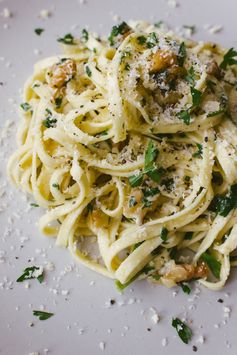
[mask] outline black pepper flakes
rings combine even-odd
[[[193,349],[194,352],[197,352],[198,349],[197,346],[193,345],[192,349]]]
[[[222,299],[218,299],[217,302],[219,303],[223,303],[225,301]]]
[[[113,305],[117,302],[113,299],[111,299],[110,302],[111,305]]]

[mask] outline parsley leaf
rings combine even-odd
[[[65,37],[59,38],[57,40],[58,42],[68,45],[73,45],[75,44],[74,39],[74,38],[71,33],[69,33],[64,36]]]
[[[128,281],[124,284],[122,284],[119,280],[115,280],[115,285],[118,290],[121,291],[125,289],[127,287],[139,277],[143,273],[147,275],[149,274],[149,272],[154,270],[154,267],[147,265],[146,266],[139,271],[138,271],[136,275],[135,275]]]
[[[217,260],[216,260],[214,256],[211,255],[206,252],[201,255],[201,259],[205,262],[212,273],[216,278],[218,278],[220,277],[221,263]]]
[[[184,293],[189,294],[190,294],[191,290],[187,283],[181,282],[180,281],[179,285],[182,289]]]
[[[33,267],[29,267],[25,269],[24,268],[23,274],[15,281],[18,282],[22,282],[26,280],[37,278],[37,279],[41,284],[43,281],[44,276],[43,272],[43,268],[42,271],[37,277],[33,274],[38,270],[40,270],[40,267],[32,266]]]
[[[209,207],[210,210],[219,214],[224,217],[226,217],[232,209],[237,208],[237,184],[233,185],[232,185],[229,193],[225,195],[216,195],[212,201]]]
[[[220,65],[220,68],[225,70],[227,68],[228,64],[229,66],[237,64],[237,59],[235,59],[233,58],[237,56],[237,51],[236,51],[232,48],[230,48],[225,54],[223,60]]]
[[[55,188],[59,189],[59,184],[58,183],[54,183],[51,185]]]
[[[23,103],[19,106],[26,112],[27,112],[31,109],[31,105],[29,103],[25,102],[26,103]]]
[[[85,42],[87,42],[89,38],[89,34],[87,30],[86,29],[82,29],[82,40]]]
[[[144,36],[139,36],[138,38],[137,36],[137,40],[139,44],[140,45],[144,45],[146,42],[146,37]]]
[[[55,104],[56,108],[60,108],[62,103],[62,97],[56,97],[54,101],[55,101]]]
[[[186,57],[187,53],[186,50],[186,46],[184,42],[183,41],[180,45],[178,53],[178,58],[177,56],[179,66],[182,67],[183,67]]]
[[[48,117],[44,120],[43,121],[43,125],[47,128],[55,127],[57,125],[55,125],[57,121],[57,119],[53,119],[53,118]]]
[[[168,233],[168,229],[164,227],[162,227],[160,236],[164,243],[165,242],[167,241]]]
[[[144,171],[144,173],[148,175],[154,182],[159,183],[164,172],[164,169],[162,167],[158,168],[154,166],[153,166],[146,168]]]
[[[110,34],[108,38],[109,41],[111,46],[113,46],[115,43],[115,39],[117,36],[121,34],[122,35],[129,31],[130,29],[130,28],[127,24],[127,23],[123,21],[122,23],[116,26],[113,26]]]
[[[151,48],[155,47],[158,43],[158,41],[157,36],[155,32],[153,32],[149,34],[147,38],[147,48]]]
[[[198,157],[196,158],[202,157],[203,152],[203,148],[202,144],[197,143],[196,146],[197,144],[198,151],[193,154],[193,157]]]
[[[132,187],[136,187],[141,185],[143,180],[143,173],[138,173],[140,174],[130,176],[128,179],[130,184]]]
[[[44,29],[42,28],[37,28],[33,31],[39,36],[43,33],[41,32],[44,32]]]
[[[35,203],[31,203],[30,206],[35,207],[39,207],[39,205]]]
[[[145,168],[147,168],[151,166],[155,161],[158,155],[158,150],[154,145],[153,141],[151,140],[150,140],[146,151],[145,154]]]
[[[188,71],[188,73],[185,78],[187,82],[188,81],[192,86],[195,84],[195,72],[193,67],[192,65]]]
[[[192,97],[193,107],[196,107],[200,105],[201,100],[202,92],[198,90],[193,87],[189,88],[191,89],[191,93]]]
[[[183,120],[186,125],[189,125],[191,120],[191,117],[188,111],[189,110],[184,110],[180,111],[177,115],[179,118],[179,119]]]
[[[93,76],[92,75],[92,73],[89,67],[90,66],[87,66],[85,67],[86,73],[88,76],[89,77]]]
[[[144,197],[149,197],[154,196],[160,192],[159,188],[148,188],[144,190],[143,189],[143,193]]]
[[[178,334],[182,341],[187,345],[192,336],[192,332],[190,328],[183,322],[178,318],[173,318],[172,321],[172,325],[176,330]]]
[[[191,240],[193,236],[193,232],[186,232],[184,236],[184,240]]]
[[[45,312],[43,311],[33,310],[33,315],[39,317],[39,320],[46,320],[53,316],[55,314],[53,313]]]
[[[220,110],[211,112],[207,114],[207,117],[212,117],[220,114],[225,112],[226,111],[222,109]]]

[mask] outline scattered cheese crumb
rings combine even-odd
[[[219,25],[215,25],[209,28],[209,33],[211,34],[215,34],[221,32],[223,30],[223,26]]]
[[[43,9],[40,11],[40,16],[42,19],[46,19],[50,17],[51,16],[51,12],[49,10]]]
[[[164,347],[168,345],[168,341],[167,338],[163,338],[161,343],[163,347]]]
[[[99,345],[100,350],[103,351],[104,351],[105,347],[105,343],[104,342],[100,342]]]
[[[12,17],[12,13],[11,12],[8,8],[4,8],[1,14],[4,18],[8,18]]]
[[[200,335],[196,342],[202,344],[204,343],[205,339],[202,335]]]
[[[179,5],[177,1],[175,0],[168,0],[167,3],[169,7],[174,8],[178,7]]]

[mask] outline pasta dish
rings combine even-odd
[[[237,226],[237,53],[233,48],[226,50],[213,43],[195,42],[177,37],[173,32],[165,32],[158,26],[142,22],[123,23],[113,27],[108,39],[99,37],[83,30],[80,39],[75,39],[70,33],[59,39],[63,48],[63,54],[45,59],[36,63],[33,75],[26,82],[21,110],[22,120],[17,135],[18,148],[8,161],[8,173],[12,182],[26,193],[32,195],[35,201],[33,205],[43,207],[47,212],[39,219],[39,228],[46,235],[56,237],[57,246],[67,247],[76,259],[89,268],[115,280],[120,291],[136,279],[147,278],[154,283],[170,286],[198,279],[201,284],[213,290],[218,290],[223,287],[230,273],[231,266],[236,264]]]

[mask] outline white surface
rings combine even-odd
[[[120,15],[122,19],[147,19],[153,21],[163,20],[174,27],[184,25],[197,25],[196,39],[219,41],[227,47],[237,47],[236,30],[236,16],[237,4],[236,0],[177,0],[178,7],[174,8],[164,0],[119,0],[87,0],[85,5],[78,0],[2,0],[0,4],[0,13],[7,7],[13,15],[9,18],[0,15],[0,79],[4,84],[0,89],[0,128],[4,127],[6,120],[14,120],[8,139],[1,140],[0,132],[0,212],[0,244],[0,354],[9,355],[22,355],[38,352],[42,355],[48,353],[58,355],[94,355],[102,353],[112,355],[176,354],[185,355],[194,353],[191,346],[195,345],[199,348],[197,354],[237,355],[236,326],[237,273],[232,271],[232,277],[223,292],[214,293],[201,289],[200,295],[194,290],[188,297],[180,289],[174,290],[151,286],[145,282],[137,283],[120,295],[116,290],[112,281],[93,273],[74,263],[68,251],[54,247],[54,240],[47,239],[39,233],[36,226],[37,218],[42,212],[37,208],[27,211],[31,201],[26,201],[22,194],[10,186],[2,187],[6,180],[5,167],[7,158],[14,149],[15,143],[14,136],[18,120],[17,109],[21,101],[18,91],[32,71],[33,63],[41,57],[58,53],[60,49],[55,38],[69,32],[77,35],[87,24],[94,31],[106,34],[114,23],[113,15]],[[16,283],[15,281],[25,267],[32,265],[44,265],[49,261],[55,263],[55,271],[46,271],[46,284],[40,284],[35,280],[29,280],[30,287],[26,289],[26,283]],[[175,316],[184,317],[191,325],[194,335],[189,346],[182,343],[171,326],[171,319]],[[45,321],[40,321],[31,314],[33,309],[40,309],[41,305],[45,306],[45,311],[54,312],[55,316]],[[202,27],[207,24],[218,26],[223,24],[223,30],[218,34],[211,34]],[[52,16],[46,20],[39,17],[42,9],[50,10]],[[35,35],[33,29],[41,26],[46,30],[40,37]],[[155,307],[160,319],[156,325],[152,319],[154,312],[150,307]],[[225,317],[224,306],[231,308],[230,317]],[[109,308],[106,305],[112,297],[117,302]],[[217,302],[218,298],[223,298],[223,304]],[[30,322],[35,324],[30,328]]]

